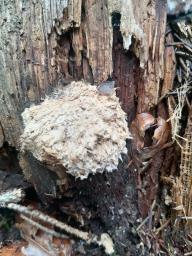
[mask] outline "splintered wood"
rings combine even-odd
[[[180,176],[176,178],[172,185],[172,199],[175,204],[176,202],[176,207],[173,209],[176,210],[176,218],[178,215],[182,219],[186,220],[186,226],[187,228],[191,228],[192,203],[192,111],[190,111],[188,119],[188,123],[185,132],[181,149],[181,157],[180,172]]]
[[[188,121],[188,122],[185,133],[183,146],[181,152],[181,163],[180,167],[181,175],[181,179],[183,186],[183,205],[186,216],[191,216],[192,212],[192,111],[190,111],[190,115]]]
[[[192,47],[191,40],[191,24],[192,18],[191,13],[171,21],[170,24],[175,43],[168,43],[168,47],[174,46],[175,50],[176,58],[177,62],[176,71],[176,76],[174,82],[174,89],[175,89],[172,93],[168,93],[169,95],[168,102],[171,125],[172,125],[172,139],[177,142],[176,151],[181,151],[181,159],[179,171],[179,175],[170,176],[171,180],[173,176],[172,189],[172,193],[171,195],[173,204],[174,204],[173,210],[175,211],[176,217],[178,221],[178,217],[186,220],[186,227],[191,226],[191,221],[188,220],[191,218],[192,212],[192,114],[190,98],[191,98],[191,78],[192,80],[191,65],[192,61],[191,60]],[[181,120],[188,123],[186,125],[184,136],[182,130],[183,126],[183,122]],[[189,113],[185,111],[184,107],[188,107]],[[179,150],[177,146],[179,146]]]

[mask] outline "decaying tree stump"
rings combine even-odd
[[[124,106],[129,101],[133,104],[138,103],[138,111],[147,111],[157,103],[159,93],[160,81],[164,76],[164,39],[166,20],[166,6],[165,1],[153,1],[149,3],[145,1],[108,1],[72,1],[59,3],[55,1],[49,3],[45,1],[28,2],[19,4],[13,1],[1,4],[1,103],[1,142],[6,141],[11,145],[19,148],[19,137],[22,131],[21,111],[32,103],[39,103],[51,89],[59,85],[63,86],[70,81],[83,79],[96,83],[106,80],[113,72],[118,86],[122,88],[119,93]],[[139,88],[129,95],[129,90],[133,91],[132,87]],[[112,20],[117,16],[117,21],[112,26]],[[134,103],[134,99],[136,93],[138,100]],[[133,78],[132,72],[139,78]],[[126,106],[126,110],[134,108]]]
[[[127,124],[131,129],[133,139],[127,141],[128,155],[119,163],[117,172],[97,174],[84,181],[75,180],[69,176],[67,186],[68,194],[61,194],[57,175],[37,157],[31,154],[30,150],[24,154],[20,154],[20,165],[27,179],[31,181],[43,203],[50,203],[50,196],[55,199],[65,196],[75,208],[77,203],[83,208],[90,209],[93,221],[89,226],[96,234],[102,230],[107,231],[113,238],[119,255],[137,255],[141,254],[141,248],[136,246],[139,242],[141,237],[134,230],[139,216],[151,218],[154,205],[159,200],[159,193],[160,175],[165,173],[169,166],[169,155],[165,152],[171,152],[171,127],[167,120],[170,114],[167,107],[167,93],[172,89],[175,72],[175,55],[173,45],[165,49],[165,37],[168,45],[174,41],[170,34],[166,34],[167,8],[165,0],[142,1],[138,0],[74,0],[64,1],[53,0],[19,1],[12,0],[0,3],[0,137],[0,147],[6,143],[20,151],[20,137],[24,130],[21,114],[27,107],[38,105],[57,88],[61,90],[72,81],[83,81],[96,85],[107,80],[114,80],[118,95],[123,109],[127,115]],[[64,209],[65,200],[60,204],[60,210]]]
[[[62,3],[42,1],[30,2],[18,4],[13,1],[5,4],[1,3],[1,58],[2,62],[1,73],[1,144],[5,141],[19,149],[19,139],[23,129],[21,117],[21,112],[31,104],[38,104],[53,87],[63,86],[73,80],[83,79],[93,83],[98,83],[113,75],[116,82],[116,86],[121,88],[118,92],[123,108],[128,114],[128,121],[133,120],[136,112],[150,111],[157,104],[161,86],[160,82],[164,76],[164,40],[166,20],[166,1],[153,1],[149,3],[145,1],[99,1],[95,2],[89,1],[63,1]],[[27,176],[32,176],[31,172]]]

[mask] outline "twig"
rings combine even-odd
[[[192,220],[192,216],[183,216],[178,218],[181,218],[179,219]]]
[[[180,56],[192,59],[192,58],[191,54],[184,52],[180,51],[176,51],[175,54]]]
[[[54,218],[47,215],[43,213],[38,210],[34,210],[30,208],[18,204],[12,203],[10,203],[5,206],[8,208],[14,210],[22,214],[28,215],[32,218],[36,218],[46,223],[52,224],[52,225],[61,229],[65,231],[65,232],[77,237],[88,242],[88,243],[94,240],[94,236],[90,234],[87,232],[81,231],[66,224],[57,220]]]
[[[149,230],[151,230],[152,226],[152,220],[153,214],[154,216],[153,210],[156,204],[156,201],[155,198],[150,208],[149,213]]]
[[[164,45],[167,47],[174,46],[178,46],[182,45],[183,47],[184,43],[182,42],[175,42],[171,43],[168,43]]]
[[[179,83],[183,82],[182,81],[182,71],[180,66],[178,70],[177,68],[177,72],[176,72]]]
[[[179,60],[181,65],[185,72],[189,71],[188,70],[188,69],[185,63],[182,58],[179,57]]]
[[[47,233],[56,237],[65,238],[69,238],[65,235],[60,233],[46,227],[27,217],[22,214],[19,216],[26,221],[31,225],[36,227],[41,230]]]
[[[190,252],[188,252],[184,254],[184,256],[188,256],[192,255],[192,251]]]
[[[162,230],[170,223],[171,219],[168,219],[165,223],[158,228],[155,233],[156,235]]]
[[[174,33],[174,36],[178,39],[183,43],[189,47],[192,48],[192,45],[187,42],[180,37],[179,36],[177,33]]]
[[[185,44],[182,45],[186,48],[184,49],[187,49],[191,54],[192,52],[192,48]]]
[[[145,223],[149,220],[150,216],[147,216],[137,228],[136,230],[137,232],[143,227]]]
[[[156,202],[156,200],[154,200],[152,204],[150,209],[150,213],[142,222],[137,228],[136,231],[138,232],[144,225],[147,221],[151,219],[154,214],[153,210],[155,206]]]

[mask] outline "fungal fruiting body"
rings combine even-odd
[[[77,178],[83,179],[87,178],[89,174],[94,174],[98,172],[117,170],[118,160],[122,153],[126,153],[126,139],[131,137],[128,128],[126,120],[126,115],[123,111],[120,105],[119,100],[116,96],[115,92],[108,96],[101,96],[96,87],[81,81],[79,82],[73,82],[62,89],[57,90],[52,95],[48,97],[39,105],[28,108],[22,113],[24,124],[24,131],[21,137],[21,144],[22,150],[31,152],[36,159],[52,167],[61,166],[65,167],[66,171]]]

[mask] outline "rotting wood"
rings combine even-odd
[[[190,111],[188,119],[188,123],[185,131],[183,143],[182,144],[181,157],[180,174],[183,191],[182,190],[183,202],[183,208],[184,210],[183,215],[186,216],[191,216],[192,214],[192,140],[191,136],[192,132],[192,111]],[[188,223],[186,224],[191,224],[189,223]]]
[[[109,22],[109,14],[107,6],[107,1],[99,1],[101,0],[93,2],[91,1],[85,1],[85,25],[84,23],[85,36],[87,43],[86,55],[92,70],[93,77],[95,82],[100,82],[107,79],[112,73],[112,32],[111,25]]]
[[[164,42],[166,23],[166,5],[165,1],[159,1],[155,2],[151,1],[151,13],[148,14],[148,18],[143,22],[145,35],[146,33],[147,60],[145,64],[145,70],[143,78],[143,83],[144,84],[140,83],[138,89],[138,111],[139,113],[147,111],[152,108],[157,104],[160,93],[160,83],[164,76]]]
[[[138,96],[138,111],[148,110],[157,103],[159,81],[163,78],[163,58],[164,44],[163,40],[165,31],[166,11],[164,1],[152,1],[148,6],[148,1],[131,1],[127,2],[115,1],[103,2],[100,0],[93,3],[89,1],[64,1],[58,4],[55,0],[50,6],[46,0],[40,0],[32,4],[29,2],[24,2],[20,5],[8,3],[4,5],[1,2],[1,25],[0,29],[1,35],[1,58],[2,62],[1,69],[1,121],[5,139],[10,145],[19,147],[19,136],[22,132],[22,125],[20,114],[24,108],[28,106],[32,103],[38,103],[50,91],[52,87],[64,84],[70,80],[83,78],[91,82],[100,82],[107,79],[113,72],[112,52],[113,30],[111,23],[111,15],[115,12],[121,13],[121,22],[120,29],[123,37],[124,45],[124,50],[130,48],[140,61],[140,66],[145,69],[145,73],[140,72],[140,78]],[[125,101],[130,96],[126,95]],[[124,5],[128,6],[127,10]]]
[[[32,7],[29,3],[23,3],[23,9],[19,9],[18,5],[7,6],[7,14],[3,13],[5,21],[2,23],[1,32],[8,40],[12,31],[8,28],[12,25],[6,16],[16,14],[14,37],[6,47],[12,50],[17,81],[12,79],[9,83],[13,85],[12,94],[7,93],[7,86],[3,87],[4,108],[9,106],[9,110],[3,110],[2,119],[2,126],[4,130],[5,138],[11,145],[19,147],[19,136],[22,132],[23,128],[20,115],[23,109],[31,104],[40,102],[53,87],[61,87],[74,79],[84,79],[94,83],[100,82],[107,79],[112,73],[113,69],[117,87],[120,87],[118,94],[128,115],[128,120],[132,122],[137,112],[148,110],[156,104],[159,93],[159,81],[163,78],[164,66],[164,40],[166,16],[166,6],[165,1],[151,1],[148,5],[148,1],[126,1],[75,1],[63,2],[63,6],[54,5],[53,10],[46,2],[38,0]],[[25,174],[29,179],[34,171],[33,183],[37,190],[41,190],[38,184],[42,180],[41,175],[27,164],[28,158],[20,162]],[[115,39],[114,27],[111,23],[114,13],[119,13],[121,17],[119,21],[119,29],[118,33],[122,40],[119,52],[119,41]],[[57,197],[56,183],[51,176],[48,188],[42,184],[44,194],[51,195]],[[8,65],[2,72],[13,74]],[[11,45],[18,40],[22,42],[18,47]],[[113,46],[115,53],[112,60],[112,50],[113,34],[114,42]],[[10,35],[6,35],[6,30],[10,31]],[[5,48],[5,39],[1,42]],[[6,116],[9,111],[10,119]],[[124,9],[123,4],[129,7]],[[48,170],[46,177],[50,176]],[[32,24],[28,23],[32,19]],[[49,21],[49,15],[52,17]]]
[[[172,139],[178,143],[175,147],[175,152],[180,152],[180,166],[175,165],[171,174],[168,180],[172,183],[171,187],[171,197],[173,210],[172,213],[172,217],[177,223],[182,224],[179,220],[181,216],[186,217],[191,215],[191,176],[192,178],[191,153],[192,149],[191,144],[191,80],[192,76],[190,67],[192,62],[191,55],[192,51],[191,38],[191,23],[192,17],[190,13],[188,15],[179,17],[176,19],[170,20],[170,25],[172,29],[172,33],[175,43],[173,46],[175,49],[177,63],[176,67],[177,71],[177,75],[174,81],[174,90],[168,97],[168,102],[172,131]],[[191,228],[191,221],[186,219],[186,230]],[[182,225],[176,225],[180,227]]]
[[[171,44],[175,41],[173,41],[173,36],[169,33],[166,37],[166,44],[165,51],[164,55],[165,53],[164,59],[165,57],[165,63],[164,78],[161,91],[161,97],[163,97],[167,95],[172,89],[175,76],[176,66],[176,61],[174,48]]]
[[[110,1],[109,7],[110,13],[121,13],[121,18],[120,29],[122,36],[124,49],[132,51],[139,60],[141,69],[138,73],[138,89],[137,93],[138,97],[138,111],[139,113],[148,111],[157,104],[160,91],[160,83],[164,76],[164,41],[166,22],[166,1],[149,1],[117,1]],[[140,13],[141,10],[147,10],[147,12]]]
[[[18,147],[19,141],[19,136],[22,130],[22,126],[20,117],[20,113],[24,107],[28,106],[30,102],[38,102],[42,96],[44,96],[47,91],[50,84],[52,84],[57,74],[55,67],[51,67],[51,60],[53,55],[53,51],[48,42],[48,35],[54,25],[55,21],[61,19],[63,14],[63,9],[67,7],[67,1],[57,2],[59,1],[52,1],[52,5],[50,6],[48,1],[37,1],[33,3],[29,1],[23,2],[19,4],[15,1],[0,2],[0,38],[0,55],[1,59],[0,72],[1,79],[0,80],[0,107],[1,123],[5,137],[4,139],[10,144]]]
[[[120,99],[121,104],[123,109],[127,114],[127,119],[128,123],[131,123],[135,117],[137,108],[137,89],[140,82],[140,78],[143,73],[142,69],[139,66],[139,61],[135,55],[135,54],[130,51],[126,52],[123,46],[123,41],[122,37],[121,32],[117,24],[114,28],[113,35],[113,70],[114,68],[113,74],[113,78],[116,82],[117,87],[117,94]]]
[[[92,83],[100,82],[108,78],[113,70],[117,87],[121,87],[118,94],[128,115],[128,122],[134,120],[136,113],[155,109],[161,92],[160,83],[164,76],[164,41],[166,17],[166,2],[158,0],[148,1],[93,1],[89,0],[83,1],[69,1],[65,1],[58,7],[55,0],[51,2],[51,7],[46,0],[38,0],[34,3],[29,2],[23,3],[23,9],[19,9],[16,4],[7,8],[7,13],[13,16],[16,20],[9,32],[4,38],[8,38],[9,43],[6,47],[7,52],[12,51],[13,59],[8,55],[9,60],[8,64],[13,63],[16,75],[13,71],[13,67],[5,67],[1,70],[5,74],[10,74],[10,80],[6,76],[3,88],[2,104],[4,103],[2,114],[3,119],[2,126],[5,133],[5,139],[10,144],[19,148],[19,136],[23,130],[20,115],[24,108],[38,103],[55,87],[62,87],[72,80],[84,79]],[[78,186],[80,199],[82,203],[84,198],[80,194],[86,194],[90,205],[94,204],[97,208],[96,218],[99,218],[106,229],[112,230],[113,236],[121,255],[130,251],[132,243],[125,235],[135,223],[137,217],[135,185],[133,178],[136,173],[131,165],[129,169],[120,166],[118,172],[111,175],[97,176],[85,183],[76,182],[73,190]],[[41,200],[46,202],[46,196],[51,204],[50,198],[58,198],[56,177],[40,163],[28,155],[24,161],[23,169],[27,177],[33,176],[32,181],[37,191],[41,190],[41,183],[43,190]],[[164,159],[164,153],[153,158],[152,169],[146,169],[147,182],[152,185],[149,191],[159,182],[158,177],[161,166]],[[120,13],[121,17],[119,32],[122,42],[113,40],[113,28],[111,24],[111,18],[115,12]],[[12,23],[4,17],[2,24],[4,33]],[[7,92],[7,84],[11,87],[12,93]],[[112,41],[115,52],[112,60]],[[149,202],[155,196],[151,193]],[[14,42],[20,42],[17,48]],[[135,237],[134,245],[139,240]],[[126,247],[121,247],[124,241]],[[136,253],[140,255],[140,248]],[[17,17],[21,18],[17,23]],[[165,117],[157,113],[157,116]],[[59,10],[57,15],[57,6]]]

